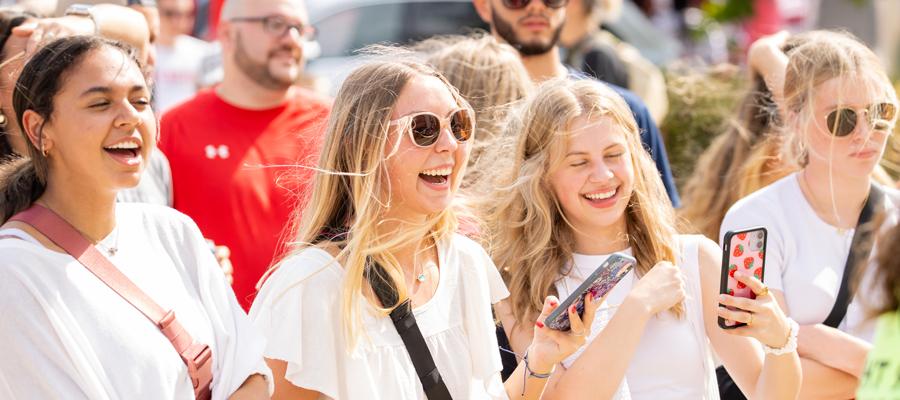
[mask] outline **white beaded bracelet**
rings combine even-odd
[[[787,342],[781,348],[773,348],[763,343],[763,349],[766,354],[779,355],[795,352],[798,344],[797,339],[799,331],[799,326],[797,322],[790,318],[786,318],[790,327],[790,331]]]

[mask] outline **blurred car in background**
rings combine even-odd
[[[317,28],[317,40],[305,48],[308,62],[305,72],[319,79],[324,79],[327,92],[334,95],[345,77],[362,60],[352,57],[359,50],[369,45],[379,43],[406,44],[436,35],[463,34],[479,29],[488,30],[488,26],[479,18],[470,0],[329,0],[307,2],[311,23]]]

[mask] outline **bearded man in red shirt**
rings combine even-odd
[[[302,194],[312,175],[301,168],[290,168],[295,165],[315,165],[330,108],[330,101],[294,85],[302,70],[302,44],[312,36],[304,3],[299,0],[228,0],[224,5],[219,26],[219,40],[222,46],[224,74],[222,83],[171,109],[162,118],[160,147],[170,160],[173,178],[174,207],[194,219],[206,237],[231,250],[235,294],[246,310],[251,303],[256,283],[273,261],[277,259],[283,233],[297,202],[295,194]]]

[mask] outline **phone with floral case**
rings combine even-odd
[[[723,252],[720,293],[743,298],[756,299],[756,294],[748,287],[734,278],[734,274],[739,271],[750,274],[763,282],[765,267],[765,253],[767,241],[767,230],[763,227],[755,227],[737,231],[729,231],[725,234],[723,242]],[[724,329],[733,329],[747,324],[724,320],[720,316],[717,323]]]
[[[584,299],[587,293],[591,293],[593,299],[601,298],[611,291],[617,283],[631,271],[636,264],[636,260],[632,257],[621,253],[613,253],[577,288],[545,319],[545,325],[554,330],[567,331],[571,329],[569,317],[568,308],[575,304],[578,316],[583,318],[584,312]]]

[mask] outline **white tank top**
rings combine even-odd
[[[681,319],[667,312],[651,318],[647,324],[618,391],[614,399],[654,400],[659,399],[676,400],[719,399],[709,345],[704,326],[698,256],[699,236],[680,235],[679,240],[680,246],[679,265],[685,275],[687,295],[685,303],[685,314]],[[637,280],[631,271],[612,291],[598,311],[591,334],[584,346],[562,363],[569,368],[582,352],[608,323]],[[574,254],[571,272],[556,283],[560,298],[566,298],[598,266],[610,255],[588,255]],[[632,255],[631,248],[624,252]]]

